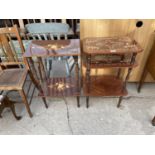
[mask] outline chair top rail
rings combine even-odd
[[[68,34],[70,30],[70,28],[68,24],[64,23],[32,23],[34,24],[29,24],[25,25],[26,29],[28,33],[33,33],[33,34],[37,33],[39,34],[43,33],[45,34],[49,33],[58,34]]]

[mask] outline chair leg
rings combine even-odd
[[[122,98],[124,97],[120,96],[119,99],[117,106],[117,108],[119,108],[121,104]]]
[[[71,76],[70,75],[69,65],[67,60],[65,60],[65,63],[67,76]]]
[[[155,126],[155,115],[152,121],[152,125]]]
[[[79,109],[80,105],[80,98],[81,97],[77,96],[77,106]]]
[[[15,111],[15,107],[13,103],[12,103],[10,107],[11,110],[13,114],[16,119],[16,120],[20,120],[22,117],[21,116],[17,116]]]
[[[71,73],[75,65],[75,61],[70,68],[70,73]]]
[[[48,108],[48,106],[45,98],[43,96],[42,99],[46,108]]]
[[[10,108],[13,114],[16,119],[16,120],[20,120],[21,118],[21,117],[16,115],[15,108],[14,104],[15,102],[11,100],[10,100],[6,95],[1,103],[0,108],[0,118],[2,118],[1,114],[3,110],[7,107]]]
[[[87,96],[86,99],[86,107],[89,108],[89,96]]]
[[[24,90],[19,90],[19,93],[22,98],[25,105],[28,113],[30,117],[34,117],[33,116],[28,103]]]

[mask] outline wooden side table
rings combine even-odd
[[[141,52],[143,50],[142,49],[138,43],[130,38],[126,36],[122,37],[117,37],[95,38],[87,38],[83,40],[83,55],[85,55],[86,56],[82,59],[83,63],[86,68],[86,74],[84,78],[83,79],[83,88],[84,96],[86,96],[86,103],[87,109],[89,106],[89,97],[92,96],[119,96],[119,100],[117,106],[118,107],[120,107],[120,104],[123,96],[127,95],[126,84],[127,81],[132,70],[132,68],[137,66],[135,60],[137,53]],[[95,69],[94,68],[98,69],[101,68],[114,68],[118,69],[117,75],[113,76],[112,75],[96,76],[91,76],[90,73],[91,69]],[[128,68],[128,71],[124,81],[120,78],[121,68],[125,68],[124,67]]]
[[[41,79],[41,83],[43,90],[43,92],[39,93],[39,96],[44,97],[63,97],[76,96],[77,98],[77,106],[80,107],[79,99],[80,93],[80,88],[79,71],[78,58],[80,55],[80,43],[79,39],[71,39],[69,40],[36,40],[32,41],[32,42],[25,53],[24,56],[28,61],[28,65],[38,78],[37,73],[38,71],[39,73],[39,78]],[[75,76],[73,77],[47,77],[46,71],[42,60],[43,58],[52,57],[59,57],[61,56],[73,56],[76,65],[75,66]],[[33,57],[37,57],[38,61],[38,67],[37,69],[32,58]]]

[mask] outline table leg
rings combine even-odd
[[[40,77],[41,82],[43,82],[43,76],[42,75],[40,62],[39,61],[38,68],[38,69]]]
[[[42,58],[40,57],[38,57],[39,67],[40,65],[39,69],[40,67],[40,71],[38,72],[42,72],[43,78],[43,79],[47,80],[46,73],[43,62],[42,63]]]
[[[36,78],[38,79],[36,80],[33,75],[30,67],[28,62],[26,58],[24,58],[24,61],[26,65],[26,67],[28,71],[28,73],[32,81],[38,90],[39,91],[42,93],[43,91],[38,80],[40,79]],[[31,64],[33,69],[34,69],[35,73],[36,72],[34,64],[32,58],[29,58]],[[46,108],[48,108],[48,106],[46,102],[46,100],[43,96],[42,99],[44,103]],[[21,90],[20,93],[24,100],[24,98],[25,98],[23,93]],[[32,113],[31,112],[29,108],[28,111],[30,111],[30,114],[29,112],[30,118]],[[37,73],[36,74],[37,76]],[[26,104],[26,101],[25,102]]]
[[[89,96],[87,96],[86,99],[86,107],[89,108]]]
[[[138,89],[137,90],[139,94],[141,90],[141,88],[142,86],[146,77],[147,73],[147,68],[145,67],[140,80],[138,85]]]
[[[28,69],[32,70],[32,72],[35,74],[36,77],[39,80],[39,79],[35,65],[34,65],[34,62],[32,58],[28,58],[29,62],[30,62],[30,66],[32,67]],[[31,68],[32,68],[32,69]]]
[[[22,98],[25,105],[28,113],[30,117],[34,117],[33,116],[28,103],[24,90],[22,89],[23,90],[19,90],[19,93],[21,97]]]
[[[129,67],[128,72],[124,81],[123,87],[122,90],[123,92],[126,87],[126,84],[129,78],[129,76],[132,70],[132,68],[130,68]],[[134,53],[132,56],[130,63],[132,64],[136,61],[135,60],[137,53]],[[117,106],[118,107],[120,107],[121,103],[123,97],[120,96]]]
[[[37,82],[33,75],[31,71],[29,71],[29,74],[32,81],[38,90],[39,91],[42,93],[43,91],[41,87],[41,86],[38,81]],[[47,105],[45,97],[42,97],[42,99],[44,103],[46,108],[48,108],[48,105]]]
[[[73,56],[75,64],[76,64],[75,69],[75,77],[77,78],[76,81],[77,79],[78,93],[80,93],[80,89],[79,78],[79,69],[78,60],[78,56]],[[77,96],[77,107],[80,107],[80,101],[79,103],[80,99],[79,101],[79,96]]]
[[[119,99],[117,106],[119,108],[122,100],[123,98],[123,96],[120,96]]]
[[[87,64],[86,75],[86,79],[87,91],[88,95],[90,92],[90,86],[91,88],[90,83],[90,68],[91,60],[91,56],[89,56],[91,55],[87,56]],[[86,99],[86,106],[88,109],[89,105],[89,96],[87,96]]]
[[[77,96],[77,106],[79,109],[80,105],[80,98],[81,97]]]
[[[117,78],[120,78],[121,72],[121,68],[118,69]],[[124,55],[121,56],[121,61],[123,61],[124,57]]]

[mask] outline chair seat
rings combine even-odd
[[[22,89],[24,83],[27,75],[27,70],[23,69],[8,69],[0,71],[0,90],[18,90]]]

